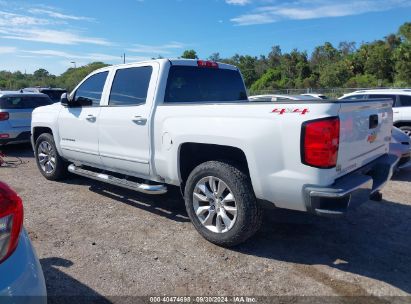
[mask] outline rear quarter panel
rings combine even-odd
[[[167,183],[179,185],[181,181],[179,173],[179,149],[183,143],[205,143],[237,147],[245,153],[255,194],[258,198],[274,202],[279,207],[298,210],[305,210],[303,199],[302,188],[304,184],[311,183],[321,185],[328,185],[334,181],[335,169],[320,170],[303,165],[300,155],[301,126],[304,121],[337,115],[340,107],[338,104],[315,102],[310,104],[297,102],[281,104],[271,103],[200,104],[182,104],[158,105],[154,115],[155,136],[154,140],[155,166],[156,173],[165,179]],[[285,111],[272,111],[276,109],[285,109]],[[301,114],[305,108],[306,112]]]

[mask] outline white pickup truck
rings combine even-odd
[[[32,119],[32,142],[39,171],[49,180],[62,179],[69,172],[149,194],[164,194],[169,184],[181,187],[189,217],[199,233],[209,241],[224,246],[230,246],[240,243],[255,233],[261,225],[262,204],[269,204],[281,208],[311,212],[320,215],[336,216],[344,214],[349,208],[366,201],[389,180],[398,157],[388,154],[393,118],[391,100],[365,100],[361,102],[339,101],[300,101],[256,103],[249,102],[240,72],[235,66],[207,61],[163,59],[108,67],[90,73],[69,95],[63,95],[60,103],[38,108],[34,111]]]

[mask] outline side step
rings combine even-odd
[[[167,192],[167,187],[161,184],[153,185],[139,183],[115,177],[104,173],[100,173],[89,170],[84,169],[73,164],[68,166],[68,171],[75,174],[96,180],[104,182],[121,187],[140,192],[147,194],[163,194]]]

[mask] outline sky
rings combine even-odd
[[[58,75],[74,65],[79,66],[95,61],[101,61],[111,64],[123,63],[122,54],[126,53],[126,62],[139,61],[161,56],[168,58],[177,58],[187,49],[195,49],[200,58],[204,59],[217,52],[224,58],[237,54],[257,56],[268,54],[272,46],[279,45],[284,53],[295,49],[310,51],[327,41],[337,46],[340,41],[354,41],[359,45],[363,42],[369,42],[397,32],[400,25],[411,20],[411,0],[348,0],[342,1],[320,0],[120,0],[68,0],[8,1],[0,0],[0,70],[19,71],[30,73],[40,68],[45,68],[51,73]]]

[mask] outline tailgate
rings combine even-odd
[[[9,122],[12,127],[30,127],[31,125],[31,117],[33,109],[11,109],[7,110],[3,110],[9,112]]]
[[[340,142],[337,166],[337,171],[342,175],[359,168],[363,166],[382,155],[388,152],[391,135],[393,115],[392,110],[392,103],[391,99],[377,99],[368,101],[354,102],[342,102],[339,114],[340,120]]]

